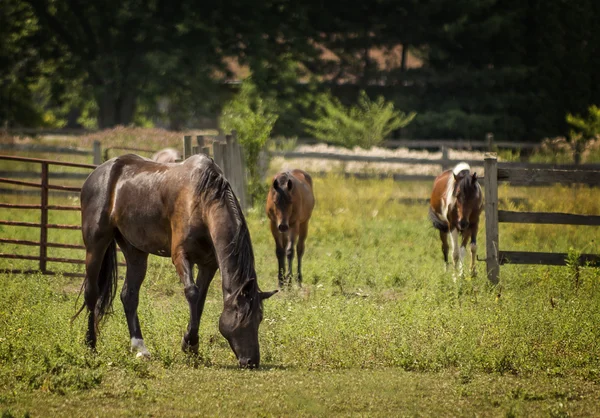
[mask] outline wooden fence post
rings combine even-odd
[[[98,140],[94,140],[93,145],[93,164],[98,165],[102,164],[102,159],[101,142]]]
[[[485,155],[484,164],[485,214],[486,236],[486,262],[487,276],[490,282],[494,285],[498,283],[499,267],[499,262],[498,258],[499,252],[498,204],[498,176],[497,157],[495,153],[489,153]]]
[[[49,165],[47,162],[43,162],[41,166],[41,205],[40,238],[40,253],[39,268],[42,273],[47,273],[47,260],[48,224],[48,203],[49,181]]]
[[[246,168],[243,154],[243,150],[237,139],[237,132],[232,129],[231,138],[231,172],[232,180],[234,184],[234,188],[242,209],[245,210],[248,205],[246,186]]]
[[[494,137],[493,133],[487,133],[486,136],[486,143],[488,153],[493,151],[494,141]]]
[[[192,138],[190,135],[186,135],[183,139],[183,158],[184,160],[188,158],[192,155]]]
[[[198,135],[196,139],[197,140],[198,152],[202,153],[207,156],[210,156],[210,152],[203,135]]]
[[[441,149],[442,154],[441,158],[442,162],[442,171],[444,171],[448,169],[449,168],[449,164],[448,162],[449,158],[448,153],[448,149],[446,146],[442,146]]]
[[[213,158],[215,163],[225,172],[224,161],[224,145],[220,142],[219,137],[215,137],[213,143],[213,152],[214,156]]]

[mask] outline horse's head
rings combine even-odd
[[[474,212],[480,210],[480,200],[481,202],[479,187],[477,181],[477,174],[473,172],[472,176],[468,171],[464,171],[454,175],[455,184],[454,187],[454,197],[456,198],[457,218],[458,229],[462,231],[469,227],[469,220]]]
[[[287,232],[289,228],[289,222],[292,209],[292,193],[294,184],[290,176],[285,173],[281,173],[274,178],[271,189],[269,198],[273,203],[269,209],[276,219],[277,227],[280,232]]]
[[[249,279],[238,289],[225,300],[224,308],[219,321],[219,329],[221,333],[228,341],[242,368],[255,368],[259,367],[260,361],[260,356],[258,336],[258,329],[263,317],[262,301],[270,297],[277,292],[277,290],[270,292],[261,292],[258,288],[256,279]]]

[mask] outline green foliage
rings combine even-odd
[[[357,105],[346,107],[336,98],[328,94],[320,95],[317,100],[317,118],[303,120],[308,132],[320,140],[350,148],[357,146],[364,148],[370,148],[378,145],[392,132],[409,124],[415,117],[415,112],[408,114],[395,110],[393,102],[386,102],[383,96],[379,96],[375,101],[371,101],[365,91],[360,91]]]
[[[220,127],[224,132],[236,131],[238,140],[243,147],[248,174],[248,189],[253,202],[263,201],[268,189],[262,180],[264,174],[260,168],[261,153],[267,158],[265,153],[273,127],[278,118],[274,101],[262,98],[251,79],[246,79],[241,85],[239,92],[227,103],[223,107],[220,119]]]
[[[574,115],[570,113],[567,114],[566,119],[567,123],[573,127],[570,133],[571,140],[575,141],[579,136],[584,143],[590,139],[600,136],[600,107],[593,105],[588,108],[588,114],[585,118],[579,115]]]

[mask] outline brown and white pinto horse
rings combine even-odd
[[[288,261],[288,268],[287,281],[291,282],[295,240],[298,239],[297,250],[298,275],[297,280],[300,287],[302,282],[302,258],[304,253],[309,221],[315,204],[312,179],[310,175],[301,169],[295,169],[291,171],[280,172],[275,175],[267,197],[266,211],[270,221],[270,227],[276,246],[276,254],[278,261],[278,283],[281,288],[284,284],[285,262],[286,254]]]
[[[471,274],[476,275],[476,254],[477,246],[476,241],[479,223],[479,217],[483,207],[483,194],[477,179],[477,173],[470,173],[470,166],[463,162],[455,166],[454,169],[445,171],[434,180],[433,191],[430,200],[429,216],[435,228],[439,230],[442,243],[442,250],[447,269],[448,263],[448,233],[452,237],[452,255],[455,268],[459,268],[461,275],[468,240],[471,239]],[[463,237],[459,250],[458,237],[459,231]]]

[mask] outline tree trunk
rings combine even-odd
[[[137,98],[137,94],[131,90],[126,90],[119,92],[110,87],[104,86],[100,89],[97,89],[96,100],[98,107],[98,128],[103,129],[111,128],[120,125],[126,126],[132,124],[136,106]]]
[[[406,43],[402,45],[401,62],[401,72],[406,72],[407,68],[407,59],[408,47],[408,43],[407,45]]]

